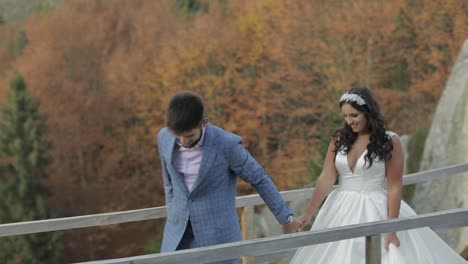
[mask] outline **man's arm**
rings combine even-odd
[[[288,216],[293,215],[293,211],[289,209],[272,180],[265,172],[263,168],[258,163],[243,146],[240,137],[238,141],[230,147],[229,156],[230,167],[234,173],[253,186],[265,202],[279,223],[284,225],[288,223]],[[296,228],[299,222],[294,222],[293,225],[289,226],[287,230]]]

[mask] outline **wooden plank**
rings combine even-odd
[[[254,208],[253,206],[249,206],[243,208],[241,216],[241,220],[242,236],[244,240],[248,240],[256,238],[255,233]],[[251,257],[242,257],[242,264],[255,264],[255,258]]]
[[[296,251],[295,249],[291,249],[293,250],[288,250],[284,251],[276,252],[255,257],[256,261],[257,264],[261,264],[280,263],[289,263]]]
[[[118,212],[90,215],[71,217],[43,220],[4,224],[0,225],[0,237],[7,236],[36,233],[86,227],[101,226],[126,222],[130,222],[153,219],[166,217],[166,207],[155,207],[144,209],[134,210]]]
[[[440,168],[428,170],[407,175],[403,179],[403,185],[406,185],[418,183],[432,180],[446,178],[444,177],[456,175],[468,171],[468,163],[462,163],[460,164],[452,165]]]
[[[375,236],[366,236],[366,264],[381,264],[381,235],[377,235]]]
[[[185,250],[117,259],[83,262],[89,264],[153,264],[162,263],[166,264],[187,263],[191,263],[195,260],[199,263],[203,263],[217,261],[245,256],[258,256],[305,246],[365,236],[371,236],[383,233],[425,227],[427,226],[437,228],[442,226],[446,228],[449,222],[451,227],[458,227],[468,225],[468,209],[453,209],[439,212],[419,215],[407,218],[403,218],[380,221],[321,230],[304,232],[230,243],[206,247]]]

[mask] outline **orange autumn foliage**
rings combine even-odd
[[[164,124],[164,109],[169,98],[177,91],[189,89],[204,95],[208,108],[208,116],[211,122],[242,136],[246,147],[263,166],[282,190],[307,187],[318,173],[323,157],[323,145],[328,145],[329,137],[341,122],[337,101],[342,92],[353,82],[368,85],[376,95],[391,129],[400,134],[411,133],[422,127],[428,127],[437,102],[468,30],[468,4],[458,0],[338,1],[309,0],[225,1],[198,1],[209,8],[188,14],[178,10],[174,0],[149,1],[139,0],[126,1],[65,0],[48,14],[32,15],[22,24],[0,26],[0,43],[14,43],[14,33],[24,29],[29,41],[21,56],[13,59],[8,52],[7,45],[0,45],[0,91],[4,91],[11,71],[16,68],[24,75],[33,95],[41,100],[41,109],[48,116],[49,138],[54,143],[54,162],[48,184],[54,194],[49,204],[59,208],[65,217],[164,205],[159,159],[155,147],[155,135]],[[65,263],[143,254],[147,242],[161,234],[162,221],[146,221],[141,223],[66,231]],[[239,181],[239,195],[254,192],[248,184]]]

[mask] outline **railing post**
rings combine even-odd
[[[241,223],[242,235],[244,240],[254,239],[255,237],[255,233],[254,212],[254,207],[252,206],[247,206],[242,209],[241,219]],[[255,264],[255,257],[250,257],[244,256],[246,257],[242,257],[242,264]]]
[[[365,245],[366,251],[366,264],[381,264],[381,235],[375,235],[373,236],[366,236],[365,241],[366,247]]]

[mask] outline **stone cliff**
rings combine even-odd
[[[468,162],[468,140],[464,139],[468,136],[468,40],[465,42],[460,54],[451,72],[442,96],[439,101],[425,144],[423,155],[419,170],[421,171],[455,164]],[[468,208],[468,173],[464,173],[444,179],[427,182],[416,185],[415,193],[412,205],[417,213],[425,213],[455,208]],[[460,253],[468,244],[468,227],[463,228],[436,231],[440,236],[456,250]]]

